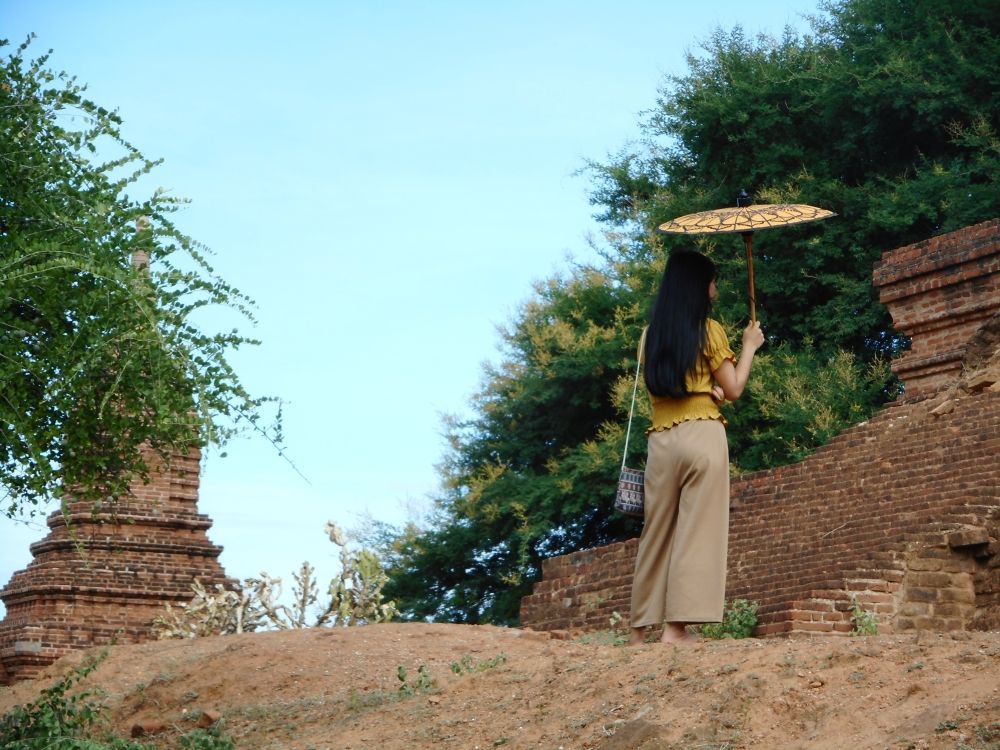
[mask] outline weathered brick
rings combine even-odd
[[[908,601],[921,602],[934,602],[938,600],[939,590],[933,588],[911,587],[906,590],[906,598]]]
[[[939,602],[954,602],[968,604],[975,604],[975,593],[971,588],[949,588],[940,590],[939,597]]]
[[[863,604],[874,604],[891,603],[895,601],[895,598],[890,594],[871,593],[866,592],[859,594],[856,598],[856,602]]]
[[[916,602],[908,601],[901,604],[899,610],[899,614],[905,617],[912,617],[931,614],[932,604],[924,602]]]
[[[911,572],[907,582],[912,586],[940,588],[950,586],[953,582],[950,574],[942,572],[920,572]]]
[[[138,481],[131,486],[131,497],[118,503],[115,516],[108,512],[92,513],[91,503],[69,500],[65,516],[59,510],[48,517],[49,536],[30,546],[34,560],[23,570],[16,572],[0,593],[8,613],[0,625],[0,653],[8,653],[8,645],[18,642],[37,643],[37,658],[29,663],[5,655],[2,672],[9,681],[33,676],[45,666],[70,651],[110,642],[135,643],[150,639],[149,625],[166,603],[176,605],[192,599],[191,584],[198,578],[209,590],[217,583],[231,588],[237,582],[228,578],[218,561],[221,548],[211,543],[206,534],[213,522],[197,510],[198,451],[175,457],[168,472],[151,456],[152,482],[145,485]],[[73,537],[68,533],[67,518],[74,528]],[[82,559],[77,545],[82,545],[87,560]]]
[[[805,632],[833,632],[835,627],[834,623],[824,622],[802,621],[795,621],[792,626],[792,631]]]
[[[942,561],[939,559],[933,559],[922,556],[913,559],[907,564],[912,576],[912,571],[940,571],[942,567]]]
[[[948,603],[938,603],[933,605],[933,615],[943,617],[956,617],[963,618],[970,614],[974,607],[970,605],[962,603],[946,602]]]
[[[981,527],[960,530],[953,532],[948,535],[948,545],[954,548],[957,548],[989,543],[990,539],[986,529]]]

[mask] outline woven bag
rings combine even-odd
[[[638,358],[623,452],[623,458],[614,505],[615,509],[623,514],[642,517],[644,513],[644,471],[626,467],[629,440],[639,376],[641,365],[641,353],[644,349],[645,329],[639,345],[640,358]]]
[[[627,515],[644,516],[644,472],[622,466],[615,499],[615,509]]]

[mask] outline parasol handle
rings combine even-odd
[[[745,245],[747,258],[748,276],[748,283],[751,323],[756,322],[755,301],[755,287],[752,248],[752,232],[744,232],[742,235]]]

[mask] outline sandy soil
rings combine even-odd
[[[652,644],[636,647],[550,639],[547,634],[485,626],[433,624],[388,624],[356,628],[272,632],[116,647],[85,683],[101,690],[117,730],[125,736],[139,722],[166,722],[168,728],[153,737],[167,748],[207,710],[221,713],[221,725],[240,748],[348,749],[395,748],[602,748],[606,750],[685,748],[953,748],[1000,749],[1000,633],[718,641],[677,648]],[[77,653],[57,663],[39,680],[0,689],[0,711],[34,699],[38,691],[85,658]],[[406,670],[406,687],[400,691],[399,667]]]

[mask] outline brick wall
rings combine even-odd
[[[905,383],[908,397],[925,396],[949,385],[961,375],[967,345],[977,330],[1000,311],[1000,218],[884,254],[874,270],[874,283],[880,290],[880,300],[890,309],[896,330],[911,337],[913,348],[893,363],[893,369]]]
[[[217,561],[222,548],[213,544],[206,535],[212,520],[197,511],[200,454],[196,451],[185,456],[175,456],[168,470],[155,464],[150,484],[134,483],[130,497],[119,502],[113,511],[95,511],[91,503],[69,502],[64,513],[60,510],[48,516],[48,537],[30,546],[34,560],[23,570],[16,572],[0,593],[8,613],[0,625],[0,684],[32,676],[68,651],[112,642],[129,643],[148,640],[150,623],[166,603],[177,604],[192,599],[191,583],[198,578],[206,587],[234,585]]]
[[[866,423],[850,428],[803,462],[742,477],[733,483],[727,599],[744,598],[760,602],[758,635],[849,632],[854,603],[876,616],[881,630],[1000,628],[1000,351],[1000,219],[886,253],[875,267],[875,280],[899,330],[912,337],[912,348],[895,362],[894,369],[904,379],[906,395]],[[627,618],[636,539],[547,560],[532,594],[521,601],[521,624],[545,630],[604,629],[615,611]]]

